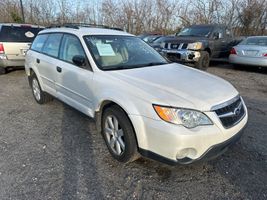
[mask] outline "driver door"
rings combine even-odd
[[[59,60],[57,68],[56,89],[58,98],[70,105],[74,107],[78,110],[86,114],[86,115],[93,116],[92,104],[93,98],[93,73],[91,69],[87,60],[85,52],[79,38],[73,35],[69,34],[64,34],[61,45],[59,56]],[[73,59],[74,56],[83,56],[86,60],[86,65],[81,67],[74,64]]]
[[[221,27],[220,27],[216,29],[213,34],[214,41],[214,45],[213,56],[215,58],[220,58],[227,57],[228,50],[227,46],[228,40],[226,36],[225,29]]]

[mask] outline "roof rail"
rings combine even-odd
[[[115,27],[111,27],[104,25],[97,24],[81,23],[66,23],[62,24],[52,24],[49,26],[45,28],[59,28],[63,27],[68,28],[79,29],[80,27],[97,28],[111,29],[121,31],[123,31],[123,29]]]

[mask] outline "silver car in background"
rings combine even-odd
[[[233,64],[240,65],[238,64],[263,67],[267,67],[267,36],[252,36],[254,37],[249,37],[244,40],[236,46],[232,48],[229,58],[229,62]]]

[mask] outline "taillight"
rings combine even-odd
[[[237,54],[235,48],[233,48],[230,50],[230,54],[232,54],[236,55]]]
[[[4,53],[4,48],[3,44],[0,44],[0,54],[4,54],[5,52]]]
[[[265,57],[267,57],[267,53],[266,53],[262,55]]]

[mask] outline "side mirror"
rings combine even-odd
[[[216,31],[213,35],[213,39],[217,40],[218,39],[220,38],[220,34],[217,32]]]
[[[74,64],[80,67],[85,66],[86,62],[86,61],[85,57],[80,55],[75,55],[77,56],[74,56],[72,60]]]
[[[223,34],[221,33],[215,32],[213,35],[213,37],[215,40],[223,38]]]

